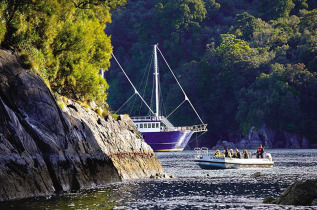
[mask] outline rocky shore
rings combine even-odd
[[[152,149],[144,141],[129,117],[121,116],[115,121],[110,115],[105,119],[98,116],[94,111],[85,109],[69,99],[66,109],[62,111],[49,89],[40,77],[31,71],[24,68],[23,63],[15,54],[9,51],[0,50],[0,201],[24,198],[29,197],[53,195],[60,192],[68,192],[100,186],[110,182],[115,182],[125,179],[149,177],[154,174],[162,173],[162,168]]]
[[[317,179],[313,179],[311,180],[307,180],[303,182],[296,182],[294,183],[285,190],[281,196],[276,199],[275,199],[271,197],[267,197],[263,202],[264,203],[278,204],[285,205],[299,205],[306,206],[317,205]]]

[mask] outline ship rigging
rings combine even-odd
[[[126,72],[122,67],[113,53],[111,54],[125,76],[131,85],[134,91],[133,95],[115,112],[118,113],[124,105],[125,106],[136,94],[146,106],[150,112],[150,116],[135,116],[131,117],[131,118],[137,126],[139,131],[141,132],[145,141],[152,147],[154,151],[182,151],[188,143],[193,133],[201,133],[197,138],[201,135],[207,132],[207,124],[205,124],[199,115],[192,103],[189,99],[183,88],[165,58],[157,44],[153,46],[154,64],[155,105],[155,112],[151,108],[141,95],[128,76]],[[160,111],[160,87],[159,74],[157,53],[158,51],[172,74],[182,92],[184,96],[184,100],[169,114],[165,117]],[[201,124],[194,125],[188,126],[183,126],[175,127],[168,119],[172,114],[182,106],[186,102],[188,102],[198,118]]]

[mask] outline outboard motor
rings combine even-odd
[[[270,153],[267,153],[266,155],[269,160],[272,161],[272,157]]]

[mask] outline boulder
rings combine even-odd
[[[155,173],[157,174],[153,174],[149,177],[152,179],[172,179],[176,177],[172,174],[160,173]]]
[[[256,172],[250,176],[253,178],[256,178],[261,176],[263,175],[259,172]]]
[[[270,197],[266,197],[263,201],[263,203],[267,204],[271,204],[275,203],[275,199],[273,197],[269,196]]]
[[[314,203],[317,198],[317,179],[312,179],[314,180],[307,180],[303,182],[299,182],[299,181],[294,183],[286,189],[280,197],[276,199],[271,200],[273,199],[266,198],[264,201],[267,203],[274,203],[284,205],[301,205],[306,206],[315,205],[315,203]]]

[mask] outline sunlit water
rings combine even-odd
[[[269,169],[238,169],[216,170],[201,170],[193,161],[194,151],[186,151],[179,153],[156,153],[159,159],[165,172],[177,176],[173,179],[145,180],[130,181],[110,184],[99,189],[89,190],[74,194],[62,195],[49,198],[31,199],[6,203],[0,203],[0,209],[10,208],[45,209],[91,209],[102,208],[107,209],[111,208],[118,209],[317,209],[317,206],[305,207],[284,206],[268,204],[263,204],[263,199],[268,196],[278,197],[293,181],[317,178],[317,149],[305,150],[283,150],[273,149],[267,151],[272,154],[275,166]],[[260,172],[262,176],[255,178],[250,177],[256,172]]]

